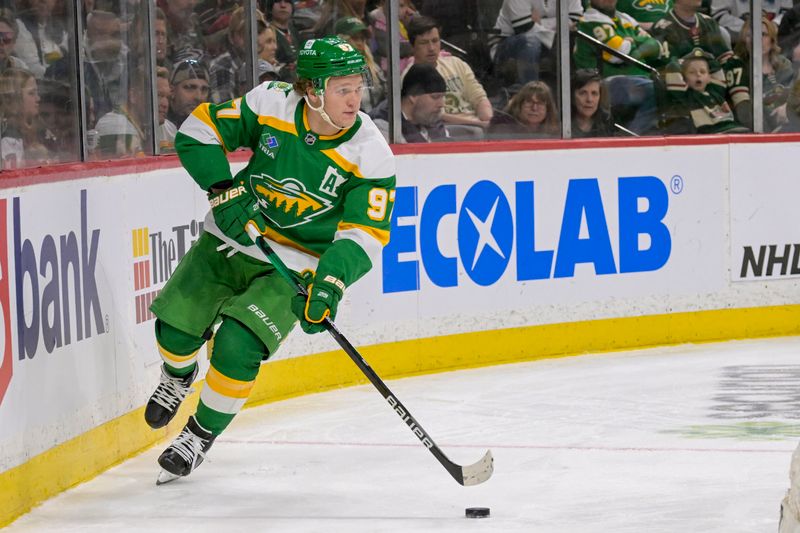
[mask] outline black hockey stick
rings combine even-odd
[[[489,479],[493,472],[493,458],[490,450],[476,463],[465,466],[458,465],[448,458],[395,395],[391,391],[354,347],[336,327],[330,319],[326,318],[324,322],[325,328],[375,387],[394,410],[408,426],[424,446],[429,450],[456,481],[465,486],[476,485]],[[254,222],[250,221],[247,225],[248,234],[278,272],[289,284],[295,288],[298,294],[307,297],[307,292],[304,286],[299,283],[265,239]]]

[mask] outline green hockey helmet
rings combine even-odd
[[[366,62],[363,55],[348,42],[338,37],[326,37],[318,39],[311,39],[307,41],[299,52],[296,70],[298,78],[311,80],[317,96],[323,94],[329,78],[357,74],[365,74],[367,70]]]

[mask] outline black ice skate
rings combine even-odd
[[[211,447],[216,437],[197,423],[196,419],[192,415],[177,438],[173,442],[158,458],[158,464],[164,469],[160,472],[156,484],[160,485],[188,475],[203,462],[206,453]]]
[[[167,425],[175,415],[181,403],[191,390],[191,384],[199,371],[197,365],[192,373],[183,377],[176,377],[169,374],[162,364],[159,384],[147,403],[145,411],[145,420],[150,427],[157,429]]]

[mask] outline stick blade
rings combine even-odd
[[[490,449],[486,453],[480,460],[473,464],[461,467],[462,473],[462,485],[467,486],[477,485],[486,481],[493,475],[493,457]]]

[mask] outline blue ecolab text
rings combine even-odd
[[[430,191],[421,206],[417,187],[398,187],[390,240],[383,252],[383,293],[415,291],[420,289],[420,264],[433,285],[445,288],[459,286],[458,260],[469,279],[476,285],[491,286],[503,277],[511,261],[512,251],[516,252],[516,281],[574,277],[576,264],[592,264],[596,275],[622,274],[660,270],[670,258],[672,243],[670,232],[664,221],[669,209],[668,190],[659,178],[652,176],[620,177],[617,182],[618,196],[618,258],[614,254],[605,207],[597,178],[569,179],[561,220],[552,222],[560,227],[557,249],[537,249],[535,239],[535,183],[530,181],[515,182],[515,205],[511,205],[503,190],[496,183],[486,180],[472,184],[458,206],[457,184],[442,184]],[[440,223],[444,217],[457,215],[457,257],[446,257],[438,240]],[[649,238],[649,245],[640,249],[640,238],[643,234]],[[585,237],[580,236],[582,224],[586,228]],[[410,259],[406,256],[416,253],[418,259]]]

